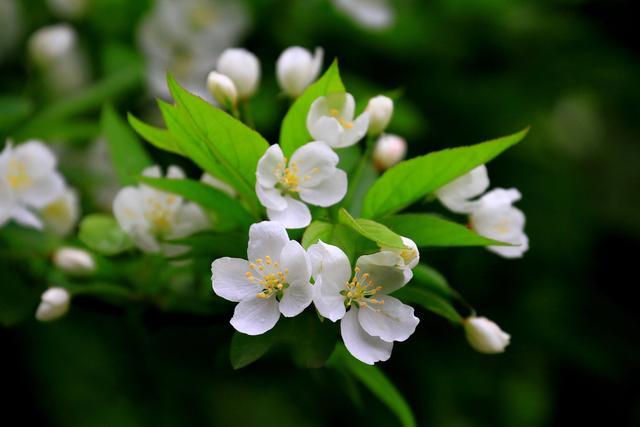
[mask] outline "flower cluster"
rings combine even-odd
[[[79,214],[78,200],[74,191],[67,186],[64,179],[57,169],[57,161],[55,155],[46,145],[39,141],[31,140],[15,147],[9,141],[0,155],[0,227],[11,219],[25,226],[38,229],[47,228],[56,233],[62,235],[68,234],[74,226]]]

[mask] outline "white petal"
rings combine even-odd
[[[161,178],[162,176],[162,172],[160,166],[156,165],[145,168],[142,173],[142,175],[146,177],[157,178]]]
[[[61,175],[57,173],[52,173],[35,179],[30,185],[20,192],[16,192],[18,200],[30,206],[37,208],[42,208],[52,202],[63,194],[65,189],[65,182]]]
[[[313,128],[321,117],[329,116],[329,109],[326,97],[322,96],[318,97],[311,105],[306,119],[307,128],[313,137]]]
[[[250,297],[239,302],[234,311],[234,314],[230,322],[233,327],[240,332],[249,335],[259,335],[268,331],[274,327],[280,316],[277,299],[274,296],[266,299],[255,297]]]
[[[308,126],[309,133],[315,140],[322,141],[333,147],[338,147],[340,143],[340,139],[343,132],[343,129],[339,122],[335,118],[327,116],[323,116]]]
[[[264,187],[274,187],[278,181],[278,179],[275,172],[278,167],[284,167],[286,163],[284,155],[279,145],[276,144],[269,147],[259,161],[256,172],[257,182]]]
[[[374,254],[362,256],[357,260],[356,264],[361,270],[361,274],[368,273],[374,287],[382,287],[381,293],[388,294],[404,286],[412,277],[412,273],[410,269],[401,269],[396,267],[398,260],[398,255],[390,251],[382,251]]]
[[[55,156],[50,148],[40,141],[32,140],[16,146],[12,152],[12,157],[18,162],[24,165],[27,176],[34,180],[48,175],[54,171],[57,162]]]
[[[309,84],[314,81],[315,81],[319,74],[321,70],[324,56],[324,52],[321,47],[317,47],[314,52],[313,60],[311,68],[311,77],[308,83]]]
[[[521,258],[525,252],[529,249],[529,241],[527,236],[523,232],[518,239],[513,239],[512,244],[517,246],[491,246],[487,247],[487,249],[505,258]]]
[[[277,258],[290,240],[284,227],[280,223],[269,221],[264,221],[259,223],[254,224],[250,227],[249,234],[248,257],[252,262],[258,259],[264,259],[267,255],[275,260],[273,261],[278,261]]]
[[[313,141],[302,146],[295,151],[291,157],[290,166],[298,170],[297,175],[300,178],[300,187],[312,187],[316,185],[326,178],[333,175],[335,168],[339,161],[339,157],[326,143],[318,141]]]
[[[256,184],[256,193],[259,200],[261,204],[265,207],[269,209],[280,210],[284,210],[287,206],[287,201],[280,190],[276,188],[272,187],[263,187],[258,181]]]
[[[281,224],[287,228],[302,228],[308,226],[311,221],[311,214],[308,207],[303,203],[288,196],[285,197],[287,204],[287,208],[283,210],[279,210],[267,209],[267,214],[270,220]]]
[[[311,271],[311,266],[307,254],[300,244],[296,241],[290,241],[285,247],[280,255],[280,263],[283,270],[288,270],[287,279],[289,286],[283,293],[283,297],[280,301],[279,309],[282,314],[287,317],[292,317],[297,315],[303,311],[311,302],[312,298],[312,288],[310,283]]]
[[[166,177],[172,179],[184,179],[186,176],[184,172],[180,167],[173,165],[172,165],[168,167],[168,168]]]
[[[361,325],[368,334],[378,337],[385,341],[404,341],[413,334],[419,322],[418,318],[414,316],[414,309],[395,298],[387,295],[383,295],[375,299],[384,302],[383,304],[374,304],[370,303],[365,307],[361,307],[358,312],[358,317]]]
[[[42,229],[43,225],[40,219],[28,209],[16,206],[11,213],[11,217],[18,223],[24,226],[37,229]]]
[[[453,212],[462,213],[469,213],[477,206],[478,202],[470,200],[485,192],[489,186],[489,180],[487,170],[485,165],[480,165],[464,175],[450,182],[436,191],[436,195],[443,205]]]
[[[344,282],[338,282],[332,281],[327,277],[320,275],[315,281],[313,288],[313,302],[320,315],[334,322],[344,317],[346,310],[344,303],[344,296],[339,293],[340,291],[344,289]]]
[[[113,205],[113,209],[114,215],[119,225],[125,232],[129,233],[135,226],[139,226],[145,223],[143,205],[143,200],[138,189],[134,187],[125,187],[119,191],[114,200]]]
[[[330,282],[340,285],[340,290],[342,290],[351,277],[352,272],[349,260],[347,256],[339,247],[319,241],[319,242],[310,246],[307,251],[312,266],[313,276],[316,280],[321,276]]]
[[[249,270],[248,261],[242,259],[225,257],[214,260],[211,266],[213,291],[219,296],[230,301],[238,302],[244,299],[254,297],[262,291],[262,286],[252,283],[247,279],[246,274]]]
[[[358,319],[358,310],[352,307],[341,320],[341,334],[345,345],[348,350],[354,357],[367,364],[372,365],[379,361],[385,361],[389,359],[393,347],[393,343],[384,341],[380,338],[371,336],[362,328]]]
[[[194,203],[184,203],[178,207],[175,218],[175,223],[170,234],[166,236],[167,239],[171,239],[185,237],[189,236],[195,233],[209,228],[211,224],[205,213],[200,206]]]
[[[348,185],[348,181],[347,174],[343,171],[339,169],[335,169],[333,176],[328,177],[313,187],[301,187],[300,193],[300,198],[307,203],[323,207],[331,206],[342,200],[346,194]]]
[[[369,122],[369,112],[364,112],[352,123],[352,127],[344,130],[340,137],[338,144],[333,147],[339,148],[343,148],[348,147],[355,144],[361,140],[366,134],[368,130]]]

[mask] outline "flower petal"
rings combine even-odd
[[[54,154],[50,148],[40,141],[35,140],[31,140],[13,148],[11,155],[18,163],[24,165],[26,175],[35,180],[47,176],[53,172],[56,166],[57,162]]]
[[[274,327],[280,316],[277,299],[274,296],[266,299],[255,297],[250,297],[239,302],[234,311],[234,314],[230,322],[233,327],[240,332],[249,335],[259,335],[268,331]]]
[[[344,303],[344,297],[339,292],[344,288],[344,284],[332,281],[328,278],[321,275],[315,281],[313,287],[313,302],[320,315],[334,322],[344,317],[346,310]]]
[[[282,314],[287,317],[291,317],[295,316],[304,310],[312,302],[312,287],[310,283],[311,271],[311,265],[306,252],[297,241],[290,241],[285,247],[280,255],[280,260],[281,268],[288,271],[287,278],[288,288],[284,290],[282,299],[280,301],[279,309]]]
[[[284,210],[287,206],[287,202],[285,198],[279,189],[272,187],[263,187],[260,183],[256,182],[256,193],[259,200],[261,204],[265,207],[269,209],[280,210]]]
[[[346,172],[336,168],[332,176],[326,178],[313,187],[301,187],[300,193],[300,198],[304,201],[310,204],[323,207],[331,206],[343,199],[346,194],[348,185],[348,178]]]
[[[413,275],[411,269],[401,269],[396,267],[399,256],[397,253],[389,251],[382,251],[374,254],[362,256],[358,258],[356,264],[361,270],[362,274],[368,273],[370,279],[376,287],[382,287],[381,293],[388,294],[402,287],[411,280]]]
[[[318,118],[315,122],[311,123],[308,128],[309,132],[314,139],[318,141],[322,141],[333,147],[339,146],[340,139],[343,132],[343,129],[339,122],[335,118],[327,116],[323,116]]]
[[[284,167],[286,162],[284,155],[279,145],[276,144],[269,147],[259,161],[256,172],[257,182],[264,187],[274,187],[278,181],[275,171],[280,166]]]
[[[385,361],[389,359],[393,347],[393,343],[384,341],[380,338],[371,336],[362,328],[358,319],[358,309],[352,307],[342,319],[340,324],[342,338],[347,349],[354,357],[367,364],[372,365],[379,361]]]
[[[40,219],[33,213],[27,209],[22,207],[15,206],[11,213],[11,217],[18,223],[24,226],[37,229],[42,229],[43,225]]]
[[[298,170],[297,175],[300,179],[300,187],[313,187],[328,177],[332,176],[339,161],[339,157],[326,143],[319,141],[313,141],[302,146],[295,151],[291,157],[290,163],[290,167]]]
[[[470,200],[485,192],[490,185],[487,170],[485,165],[480,165],[464,175],[454,180],[437,190],[436,194],[441,203],[450,210],[457,213],[469,213],[477,206],[478,202]]]
[[[288,196],[286,196],[287,206],[284,210],[267,209],[267,214],[270,220],[281,224],[287,228],[302,228],[308,226],[311,221],[311,214],[308,207],[303,203]]]
[[[244,299],[254,297],[262,291],[262,287],[249,281],[246,276],[246,272],[250,271],[248,261],[237,258],[224,257],[214,260],[211,266],[212,278],[212,287],[215,294],[230,301],[238,302]]]
[[[398,341],[405,341],[408,337],[412,335],[419,321],[414,315],[414,309],[395,298],[387,295],[383,295],[375,299],[384,303],[380,304],[369,304],[365,307],[359,309],[358,316],[360,323],[364,330],[370,335],[378,337],[387,342]]]
[[[319,241],[319,242],[310,246],[307,251],[312,266],[313,276],[316,281],[322,276],[326,280],[340,285],[340,290],[344,290],[344,285],[348,282],[351,277],[351,268],[349,260],[347,256],[339,247]]]
[[[366,134],[369,126],[369,121],[370,117],[368,112],[364,112],[352,123],[352,127],[344,130],[340,136],[339,143],[333,147],[339,148],[343,148],[351,146],[355,144],[361,140]]]
[[[65,189],[65,183],[63,177],[57,173],[51,173],[51,174],[40,177],[36,179],[27,187],[23,190],[16,193],[17,198],[22,202],[30,206],[37,208],[42,208],[52,202],[63,194]]]
[[[277,257],[280,255],[286,244],[290,241],[287,233],[284,227],[280,223],[269,221],[265,221],[251,225],[249,232],[248,259],[253,262],[258,259],[264,259],[267,255],[275,260],[273,261],[278,261]]]

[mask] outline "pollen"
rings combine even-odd
[[[7,182],[12,189],[17,190],[23,189],[31,185],[32,181],[30,177],[27,172],[26,165],[22,162],[20,162],[14,159],[11,159],[8,164],[8,171],[6,175]]]
[[[346,129],[351,129],[353,126],[353,122],[348,121],[344,119],[344,118],[337,109],[333,108],[329,110],[329,115],[332,117],[336,118],[342,127]]]
[[[250,283],[260,285],[264,289],[255,296],[262,299],[268,298],[274,295],[281,296],[281,292],[288,287],[287,278],[289,271],[288,269],[281,270],[278,261],[274,261],[268,254],[264,259],[260,258],[249,264],[249,270],[245,274]]]
[[[354,276],[345,286],[345,291],[342,293],[345,297],[345,305],[350,306],[353,302],[359,307],[368,307],[368,304],[379,305],[384,304],[384,300],[376,299],[372,297],[383,289],[381,286],[376,286],[368,273],[361,274],[361,269],[356,266]]]

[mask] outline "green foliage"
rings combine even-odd
[[[236,226],[240,226],[247,229],[255,220],[246,210],[238,200],[219,190],[211,186],[201,182],[188,179],[154,178],[141,176],[137,178],[142,182],[158,189],[179,195],[198,204],[205,209],[214,213],[215,228],[222,231],[234,228]]]
[[[480,246],[509,245],[505,243],[484,237],[464,226],[450,221],[439,216],[430,214],[401,214],[385,218],[381,221],[386,225],[397,233],[410,238],[420,247],[434,246],[439,247],[462,246]]]
[[[285,155],[289,156],[298,148],[311,140],[311,137],[307,129],[306,120],[311,105],[317,98],[333,93],[344,93],[345,89],[341,79],[337,61],[334,61],[322,77],[308,87],[301,96],[297,98],[287,113],[283,121],[280,136],[280,145]]]
[[[463,319],[448,300],[437,294],[428,290],[414,286],[408,285],[394,292],[394,296],[409,304],[413,303],[418,304],[424,308],[450,320],[456,323],[461,323]]]
[[[415,418],[411,409],[403,397],[394,385],[378,367],[364,364],[351,356],[343,345],[339,344],[336,348],[328,363],[332,367],[345,371],[352,375],[366,387],[386,405],[398,418],[402,427],[412,427],[416,426]]]
[[[174,138],[168,130],[154,127],[143,122],[131,114],[128,114],[128,120],[130,124],[136,131],[141,136],[159,149],[181,155],[186,155],[180,147],[179,141]]]
[[[231,339],[229,356],[231,364],[234,369],[240,369],[256,361],[266,354],[273,346],[276,342],[277,338],[277,331],[273,329],[263,334],[252,336],[240,333],[236,331]]]
[[[192,235],[187,237],[171,240],[170,243],[175,244],[185,245],[191,248],[189,252],[174,257],[173,259],[192,259],[197,257],[204,258],[208,261],[222,256],[237,257],[241,258],[247,255],[248,233],[244,232],[245,231],[236,233],[232,232],[219,233],[205,232]]]
[[[144,149],[141,143],[126,122],[121,119],[113,108],[109,106],[103,107],[101,122],[102,132],[108,141],[111,160],[119,180],[122,185],[130,185],[136,182],[135,176],[141,173],[145,168],[152,165],[152,161]]]
[[[508,148],[522,140],[528,132],[528,128],[517,133],[475,145],[442,150],[401,162],[387,171],[374,183],[365,196],[362,215],[366,218],[381,218],[399,211],[417,201],[451,181],[478,166],[486,163]]]
[[[446,278],[439,272],[432,267],[420,262],[413,270],[413,274],[412,285],[417,285],[425,289],[439,294],[448,298],[458,298],[459,296],[458,292],[451,288]]]
[[[131,248],[132,243],[129,237],[118,225],[116,221],[112,216],[104,214],[92,214],[83,218],[79,228],[79,239],[90,248],[104,255],[115,255]]]
[[[33,105],[28,99],[16,96],[2,96],[0,99],[0,134],[4,133],[21,121],[28,117],[32,113]]]
[[[358,235],[348,227],[342,224],[337,224],[316,220],[311,223],[304,232],[302,239],[302,246],[306,249],[313,244],[321,240],[326,243],[334,245],[342,249],[349,258],[349,259],[354,260]]]
[[[405,248],[400,236],[385,226],[372,220],[364,219],[355,219],[342,207],[339,212],[339,219],[341,223],[348,226],[361,235],[375,242],[381,247],[387,247],[401,249]]]

